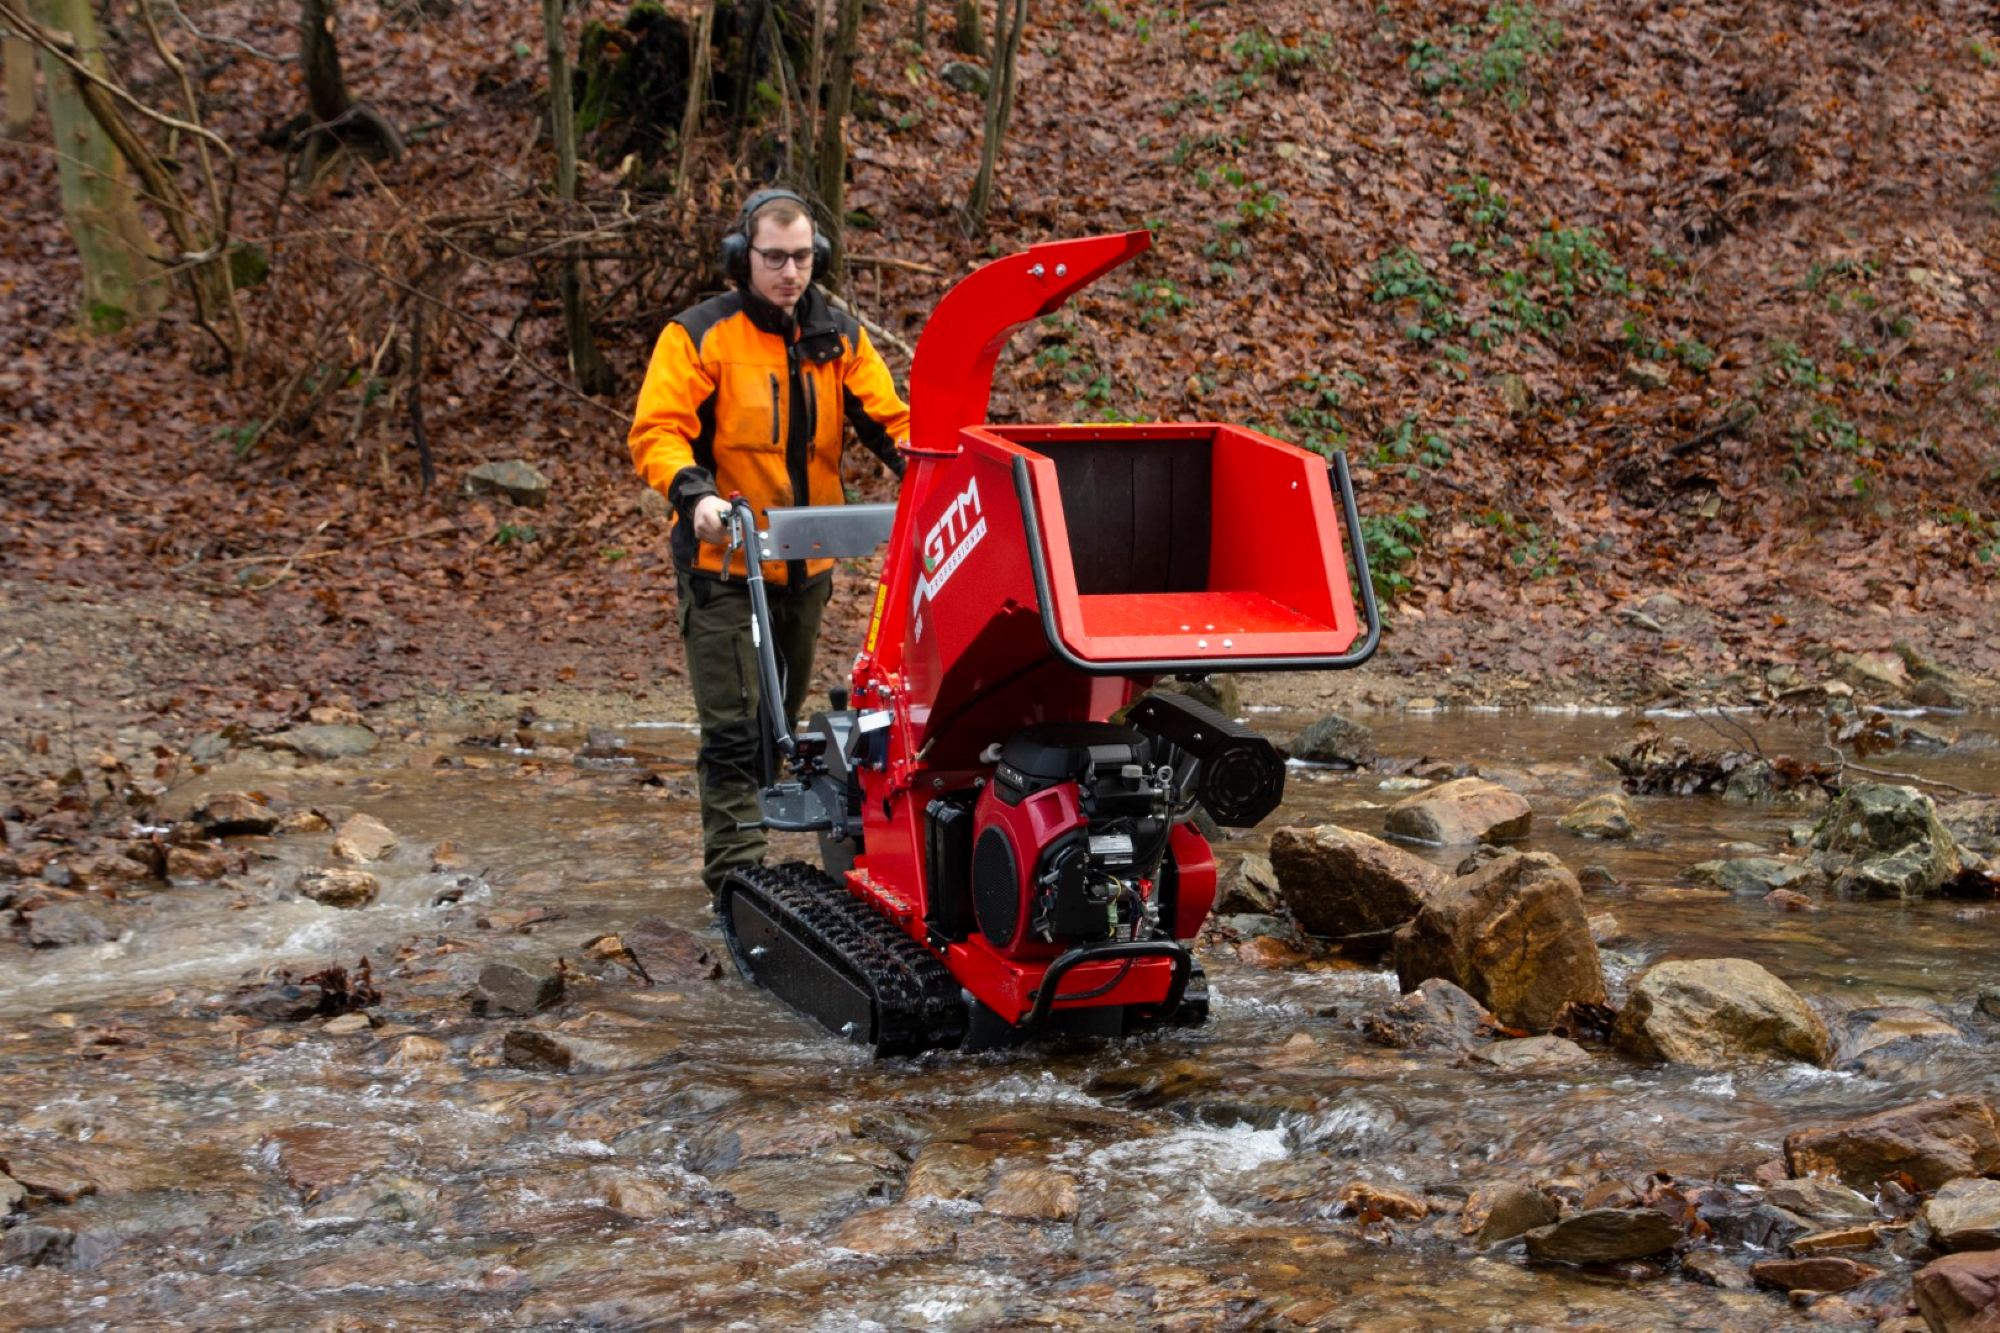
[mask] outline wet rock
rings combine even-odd
[[[1784,1250],[1794,1239],[1817,1230],[1812,1222],[1784,1208],[1770,1204],[1725,1199],[1719,1206],[1704,1206],[1700,1215],[1710,1226],[1717,1241],[1768,1251]]]
[[[1957,842],[1967,849],[1985,856],[2000,855],[2000,797],[1980,797],[1960,800],[1939,808],[1936,815]]]
[[[683,1217],[689,1213],[691,1205],[683,1190],[635,1171],[615,1170],[601,1177],[604,1205],[628,1217],[640,1220]]]
[[[299,835],[329,832],[333,826],[320,811],[307,809],[288,812],[280,818],[277,832],[286,835]]]
[[[247,989],[231,999],[230,1007],[233,1012],[265,1023],[282,1023],[297,1022],[316,1016],[321,1012],[325,994],[319,987],[302,985],[287,981],[278,981]]]
[[[721,963],[698,936],[655,915],[639,918],[620,933],[620,938],[646,978],[654,984],[669,984],[712,981],[723,975]]]
[[[1382,1218],[1410,1221],[1420,1220],[1428,1215],[1429,1209],[1423,1200],[1401,1191],[1362,1180],[1354,1180],[1344,1187],[1337,1197],[1337,1206],[1344,1213],[1370,1221]]]
[[[1807,895],[1787,889],[1777,889],[1764,896],[1762,900],[1765,905],[1777,910],[1793,913],[1812,913],[1820,910],[1819,904]]]
[[[714,1186],[730,1194],[739,1208],[773,1215],[782,1227],[802,1227],[852,1210],[858,1205],[876,1203],[893,1182],[891,1174],[866,1162],[773,1160],[750,1163],[713,1177]]]
[[[1990,1102],[1976,1096],[1959,1096],[1928,1100],[1893,1109],[1840,1126],[1802,1129],[1786,1136],[1784,1143],[1788,1166],[1794,1175],[1828,1174],[1857,1189],[1869,1190],[1906,1173],[1920,1190],[1935,1190],[1954,1179],[2000,1172],[2000,1134]]]
[[[1866,1250],[1874,1248],[1880,1243],[1881,1233],[1877,1226],[1871,1224],[1850,1226],[1815,1232],[1798,1237],[1788,1244],[1793,1257],[1808,1257],[1848,1250]]]
[[[1913,1296],[1932,1333],[1990,1333],[2000,1326],[2000,1251],[1983,1251],[1949,1255],[1922,1268],[1913,1279]]]
[[[1474,1052],[1476,1059],[1511,1072],[1530,1070],[1557,1069],[1588,1062],[1589,1054],[1574,1042],[1556,1036],[1539,1036],[1495,1042]]]
[[[1079,1195],[1075,1180],[1066,1174],[1044,1167],[1021,1167],[1003,1172],[984,1201],[987,1210],[1002,1216],[1038,1221],[1068,1221],[1077,1214]]]
[[[1842,793],[1819,826],[1813,841],[1816,861],[1834,881],[1834,891],[1842,897],[1927,897],[1961,870],[1956,842],[1937,816],[1930,799],[1912,787],[1870,783],[1853,786]]]
[[[1485,1248],[1558,1221],[1559,1209],[1555,1201],[1541,1191],[1522,1183],[1509,1181],[1477,1188],[1469,1195],[1461,1220],[1461,1233],[1473,1236],[1475,1245]]]
[[[450,1047],[444,1042],[418,1034],[411,1034],[402,1038],[386,1062],[390,1067],[405,1068],[429,1066],[447,1062],[451,1056]]]
[[[226,852],[218,849],[206,849],[172,846],[166,850],[166,875],[172,881],[213,881],[223,878],[239,866],[239,861]]]
[[[1835,1063],[1837,1068],[1885,1075],[1894,1073],[1939,1045],[1962,1045],[1965,1039],[1955,1026],[1933,1011],[1913,1006],[1894,1006],[1850,1016],[1865,1024],[1842,1041]]]
[[[1843,1292],[1880,1275],[1879,1269],[1850,1258],[1834,1255],[1822,1255],[1806,1258],[1789,1258],[1758,1261],[1749,1266],[1751,1277],[1759,1285],[1781,1289],[1826,1292]]]
[[[1832,660],[1835,676],[1866,694],[1900,698],[1907,695],[1910,683],[1907,666],[1898,658],[1840,652]]]
[[[246,792],[226,792],[212,795],[192,815],[193,820],[204,827],[211,836],[268,835],[278,828],[279,816],[261,794]]]
[[[26,879],[41,876],[48,865],[52,854],[45,852],[0,852],[0,878]]]
[[[0,1264],[30,1268],[50,1268],[74,1271],[88,1270],[97,1267],[115,1246],[115,1237],[84,1235],[68,1227],[37,1223],[25,1223],[8,1231],[0,1242]]]
[[[1574,1264],[1609,1263],[1642,1258],[1668,1250],[1682,1239],[1682,1230],[1663,1214],[1648,1208],[1636,1209],[1605,1208],[1586,1211],[1526,1233],[1527,1254],[1536,1259]]]
[[[954,60],[945,62],[939,69],[939,78],[949,86],[960,92],[983,99],[987,94],[990,75],[985,67],[971,62]]]
[[[380,881],[369,872],[343,867],[309,867],[300,872],[295,887],[299,893],[325,906],[349,910],[363,908],[374,902],[380,891]]]
[[[474,1013],[528,1015],[555,1003],[564,993],[564,977],[559,969],[532,971],[512,963],[491,963],[482,969],[470,997]]]
[[[479,464],[466,474],[464,488],[469,495],[500,495],[518,507],[545,508],[551,489],[550,479],[524,460],[516,459]]]
[[[430,873],[443,874],[454,873],[465,870],[469,863],[453,842],[448,840],[435,845],[430,857]]]
[[[878,1257],[901,1257],[937,1253],[951,1248],[955,1238],[953,1228],[939,1216],[924,1210],[898,1205],[857,1214],[843,1221],[829,1240],[834,1246]]]
[[[2000,1250],[2000,1181],[1974,1178],[1949,1181],[1925,1204],[1920,1215],[1923,1226],[1932,1244],[1946,1251]]]
[[[1279,828],[1271,838],[1271,861],[1277,880],[1279,897],[1307,933],[1339,938],[1366,952],[1383,953],[1390,947],[1395,929],[1412,919],[1445,882],[1445,875],[1430,863],[1371,836],[1328,824],[1312,828]]]
[[[615,1031],[592,1036],[563,1031],[522,1028],[507,1032],[500,1051],[503,1061],[512,1067],[539,1072],[610,1073],[656,1066],[680,1058],[680,1038],[668,1030]]]
[[[1228,915],[1247,913],[1269,915],[1276,911],[1280,901],[1280,887],[1273,864],[1268,857],[1255,853],[1246,853],[1238,858],[1219,883],[1214,909],[1217,914]]]
[[[400,846],[397,836],[380,820],[365,814],[355,814],[342,821],[335,835],[330,853],[337,859],[354,863],[369,863],[385,859]]]
[[[1107,1070],[1094,1078],[1087,1087],[1093,1096],[1122,1100],[1135,1107],[1150,1107],[1186,1100],[1216,1086],[1220,1080],[1219,1074],[1207,1061],[1181,1060],[1163,1064],[1137,1063]]]
[[[116,938],[117,931],[91,911],[71,903],[53,903],[37,908],[26,916],[25,941],[33,948],[58,948],[101,943]]]
[[[1613,913],[1591,913],[1586,920],[1593,940],[1601,948],[1628,939],[1621,923]]]
[[[330,1019],[320,1028],[323,1033],[335,1036],[344,1036],[372,1030],[373,1025],[371,1019],[365,1014],[356,1012],[340,1015]]]
[[[1631,839],[1638,830],[1636,813],[1629,799],[1621,792],[1607,792],[1585,799],[1558,820],[1560,828],[1582,837],[1607,840]]]
[[[1781,1057],[1824,1066],[1832,1054],[1832,1041],[1823,1022],[1791,988],[1757,964],[1739,959],[1671,961],[1657,965],[1637,981],[1613,1031],[1613,1044],[1641,1058],[1711,1068],[1723,1068],[1742,1060]]]
[[[1781,1180],[1766,1191],[1765,1202],[1806,1218],[1835,1218],[1874,1219],[1878,1210],[1868,1197],[1850,1188],[1814,1177]]]
[[[1755,1286],[1747,1267],[1710,1250],[1696,1250],[1682,1257],[1681,1266],[1684,1275],[1697,1281],[1724,1291],[1750,1291]]]
[[[118,852],[102,852],[73,858],[67,862],[73,886],[81,888],[115,889],[144,882],[156,878],[149,865]]]
[[[1393,837],[1438,846],[1470,846],[1485,842],[1503,842],[1528,837],[1532,823],[1532,809],[1523,797],[1495,783],[1477,778],[1460,778],[1416,794],[1391,807],[1385,818],[1385,830]]]
[[[379,746],[379,738],[366,727],[347,725],[321,726],[308,725],[293,728],[269,738],[265,743],[274,748],[291,750],[308,759],[324,761],[358,757],[372,752]]]
[[[1247,966],[1267,970],[1284,970],[1299,967],[1310,960],[1311,954],[1287,941],[1273,935],[1258,935],[1246,940],[1237,947],[1237,960]]]
[[[997,1156],[995,1152],[968,1144],[946,1141],[936,1141],[925,1144],[910,1167],[902,1194],[902,1202],[952,1201],[976,1198],[985,1192]]]
[[[334,1190],[310,1202],[305,1215],[316,1222],[364,1221],[411,1226],[420,1229],[428,1229],[436,1219],[438,1208],[438,1191],[436,1186],[411,1176],[400,1174],[377,1174],[342,1189]]]
[[[1590,864],[1584,866],[1577,874],[1580,886],[1586,890],[1604,890],[1618,887],[1619,882],[1614,872],[1604,865],[1598,864]]]
[[[1818,789],[1796,785],[1781,775],[1773,763],[1759,758],[1730,770],[1721,792],[1723,801],[1733,804],[1799,806],[1817,797]]]
[[[1433,977],[1363,1021],[1363,1030],[1370,1042],[1397,1049],[1442,1049],[1466,1052],[1492,1036],[1500,1027],[1494,1015],[1458,985]]]
[[[353,1179],[381,1172],[396,1160],[397,1150],[387,1132],[355,1127],[307,1125],[281,1127],[266,1134],[259,1144],[263,1162],[278,1171],[288,1186],[305,1199],[321,1196]]]
[[[1508,1026],[1546,1032],[1567,1004],[1602,1005],[1607,1000],[1602,969],[1575,878],[1555,858],[1541,853],[1507,853],[1472,874],[1449,881],[1395,937],[1395,962],[1402,985],[1409,990],[1436,976],[1462,987]]]
[[[1368,727],[1336,714],[1328,714],[1307,725],[1293,740],[1288,748],[1293,758],[1352,769],[1372,766],[1380,757]]]
[[[1764,896],[1775,890],[1815,882],[1819,877],[1813,869],[1799,863],[1776,858],[1759,856],[1705,861],[1688,867],[1685,876],[1695,883],[1725,890],[1734,894]]]

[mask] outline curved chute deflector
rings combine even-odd
[[[1150,247],[1151,232],[1141,231],[1044,243],[985,265],[954,285],[929,319],[915,352],[910,377],[913,450],[933,454],[954,452],[959,429],[986,421],[994,367],[1000,350],[1021,324],[1059,309],[1076,291]]]

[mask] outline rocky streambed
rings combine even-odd
[[[1631,746],[1632,718],[1521,713],[1370,716],[1371,768],[1295,765],[1286,807],[1253,836],[1221,843],[1230,897],[1201,948],[1216,998],[1208,1026],[1144,1039],[870,1064],[724,972],[695,877],[690,733],[640,725],[589,736],[548,721],[471,734],[421,726],[376,742],[316,735],[276,750],[224,742],[162,777],[103,769],[10,810],[0,882],[0,1273],[4,1327],[1689,1328],[1972,1327],[2000,1245],[1999,1031],[1989,995],[1997,908],[1976,895],[1990,830],[1944,786],[1917,825],[1782,791],[1633,796],[1599,756]],[[1878,769],[1993,793],[1993,719],[1926,719],[1947,742],[1870,758]],[[155,798],[113,838],[108,801]],[[1332,846],[1345,870],[1315,883],[1310,858]],[[1283,735],[1313,720],[1271,712],[1250,720]],[[1797,738],[1765,730],[1770,756]],[[1714,740],[1703,721],[1662,722]]]

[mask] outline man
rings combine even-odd
[[[723,574],[730,495],[741,492],[761,518],[768,507],[842,503],[843,422],[900,477],[903,467],[895,446],[907,437],[910,414],[881,358],[856,320],[835,310],[811,281],[830,253],[799,196],[781,189],[752,194],[723,247],[723,266],[737,288],[675,316],[658,338],[628,440],[639,475],[668,498],[676,515],[670,543],[677,572],[680,620],[701,729],[697,774],[702,802],[704,881],[714,899],[728,871],[761,861],[766,841],[761,830],[738,831],[738,822],[758,819],[757,792],[762,783],[758,711],[761,691],[751,637],[744,551],[737,551]],[[793,561],[764,565],[788,725],[794,727],[810,684],[815,643],[832,584],[832,560]]]

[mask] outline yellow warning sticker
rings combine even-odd
[[[886,603],[887,585],[886,580],[879,585],[872,613],[864,650],[871,655],[875,652]]]

